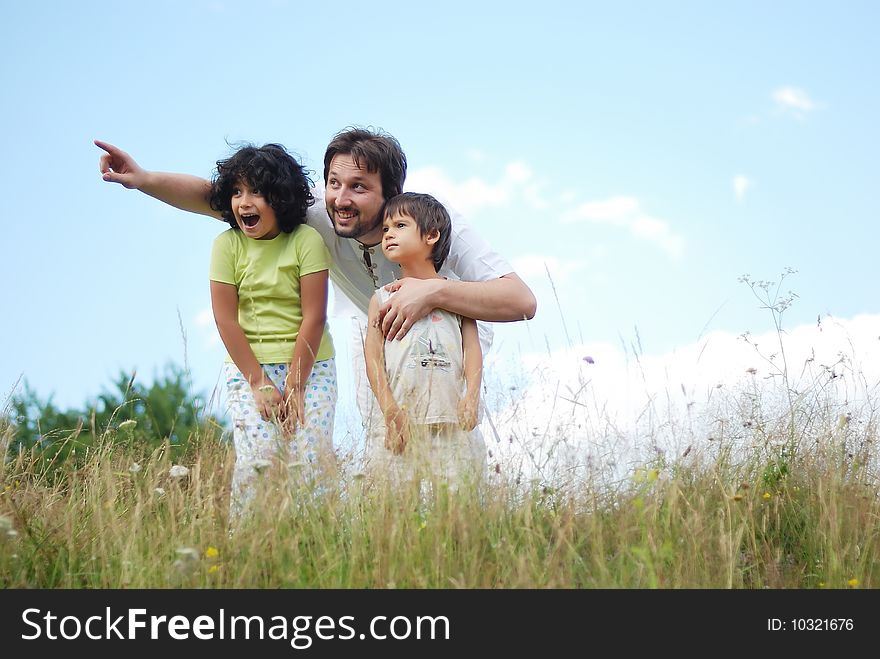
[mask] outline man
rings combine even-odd
[[[337,133],[328,146],[324,156],[325,215],[318,202],[308,210],[308,224],[320,232],[334,260],[329,273],[335,289],[345,295],[364,314],[357,322],[353,352],[358,407],[368,430],[375,403],[366,376],[363,353],[366,315],[373,292],[382,285],[395,293],[380,309],[381,330],[387,339],[402,338],[414,324],[436,307],[480,321],[513,321],[533,318],[537,301],[528,287],[513,271],[511,267],[457,215],[451,212],[454,230],[449,255],[440,273],[445,279],[420,280],[409,278],[398,280],[399,267],[386,259],[381,251],[382,223],[379,211],[386,200],[402,192],[408,164],[397,139],[383,131],[352,127]],[[208,204],[209,181],[191,175],[148,171],[140,167],[130,155],[110,144],[96,140],[95,144],[106,152],[99,161],[103,179],[142,192],[181,209],[220,218],[220,214]],[[484,322],[477,323],[484,356],[491,345],[492,329]],[[314,190],[316,201],[321,202],[321,191]]]

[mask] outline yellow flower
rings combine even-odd
[[[764,500],[768,500],[771,498],[771,494],[768,492],[764,492],[762,496],[762,497]]]
[[[208,573],[211,574],[219,572],[221,567],[219,564],[213,564],[215,565],[211,565],[208,569]]]
[[[847,585],[852,588],[854,588],[858,586],[860,581],[856,578],[852,578],[847,581]]]
[[[219,550],[213,546],[209,546],[206,550],[205,555],[208,558],[215,558],[219,556]]]
[[[820,588],[824,588],[825,586],[825,582],[820,581],[818,585],[819,585]]]

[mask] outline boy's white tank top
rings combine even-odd
[[[419,425],[438,423],[458,423],[457,409],[464,390],[463,367],[463,355],[460,316],[445,310],[436,309],[415,323],[402,340],[384,341],[384,354],[387,376],[395,400],[407,413],[412,422]],[[381,304],[387,301],[393,294],[380,287],[375,291]]]

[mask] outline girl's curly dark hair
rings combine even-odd
[[[223,218],[234,229],[239,229],[231,208],[231,201],[234,190],[239,181],[243,181],[254,190],[259,190],[276,214],[279,230],[290,234],[297,226],[305,223],[307,209],[316,202],[311,192],[312,182],[299,162],[280,144],[269,143],[259,148],[251,144],[242,145],[231,157],[217,162],[216,174],[212,182],[209,200],[211,208],[221,212]]]

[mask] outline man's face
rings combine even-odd
[[[384,202],[380,172],[371,172],[357,166],[351,155],[337,154],[330,162],[326,187],[325,198],[326,207],[337,235],[347,238],[354,238],[365,244],[370,245],[380,243],[382,236],[381,220],[379,211]]]

